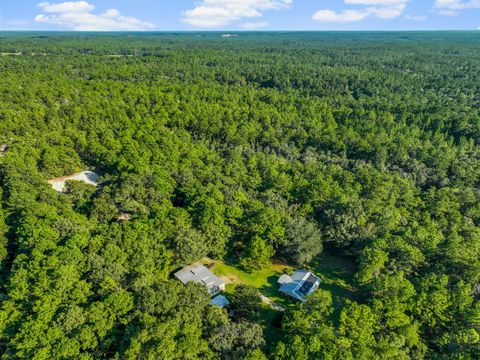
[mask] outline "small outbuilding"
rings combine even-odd
[[[279,291],[284,295],[295,300],[300,301],[305,301],[305,297],[317,290],[321,281],[316,275],[307,270],[297,270],[291,275],[284,274],[278,279],[278,283],[280,286]]]
[[[212,273],[208,268],[201,264],[193,264],[182,269],[175,273],[174,276],[175,278],[185,284],[192,282],[204,285],[207,289],[211,296],[214,296],[225,290],[225,282],[221,279]]]
[[[220,294],[216,296],[211,300],[210,304],[218,306],[221,308],[225,308],[229,306],[230,304],[229,300],[223,295]]]

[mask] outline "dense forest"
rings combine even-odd
[[[394,33],[345,33],[244,33],[228,38],[219,33],[139,34],[0,33],[0,359],[290,359],[479,359],[480,343],[480,32]],[[294,303],[276,316],[271,330],[262,319],[257,289],[238,285],[230,298],[236,317],[211,304],[206,288],[193,284],[184,285],[172,278],[173,271],[204,258],[223,260],[250,275],[276,262],[296,267],[308,266],[324,252],[352,261],[355,296],[333,301],[331,291],[322,287],[304,302]],[[65,194],[54,191],[46,180],[90,169],[100,174],[100,187],[68,181]]]

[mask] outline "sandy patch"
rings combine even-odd
[[[98,186],[98,182],[99,175],[94,172],[90,171],[85,171],[67,176],[66,176],[48,180],[48,182],[56,192],[65,192],[65,185],[66,181],[81,181],[91,185]]]

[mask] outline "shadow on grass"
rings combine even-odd
[[[284,272],[278,272],[274,275],[267,277],[268,286],[264,286],[259,289],[262,294],[263,294],[279,305],[285,309],[289,308],[289,307],[293,306],[293,302],[282,295],[279,291],[280,286],[278,283],[278,279]]]
[[[359,297],[359,293],[354,283],[355,265],[353,259],[339,254],[334,254],[330,251],[326,251],[311,262],[309,267],[311,271],[317,274],[322,280],[319,288],[329,291],[332,295],[334,309],[334,313],[332,315],[334,320],[338,320],[341,309],[346,300],[350,300],[357,301]]]
[[[264,331],[264,336],[266,341],[267,349],[272,352],[273,348],[282,337],[281,325],[284,313],[276,311],[265,305],[260,313],[260,317],[259,319],[263,327]]]
[[[272,275],[267,278],[268,286],[266,285],[263,286],[259,289],[261,293],[268,297],[276,297],[279,295],[277,283],[278,277],[282,274],[274,274],[276,275]]]

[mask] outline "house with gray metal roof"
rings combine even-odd
[[[204,285],[207,289],[211,296],[214,296],[225,290],[225,282],[211,272],[208,268],[201,264],[193,264],[182,269],[175,273],[174,276],[175,278],[185,284],[192,282]]]
[[[297,270],[291,275],[284,274],[278,279],[278,283],[280,286],[279,290],[282,294],[295,300],[301,301],[305,301],[305,297],[317,290],[321,281],[316,275],[307,270]]]

